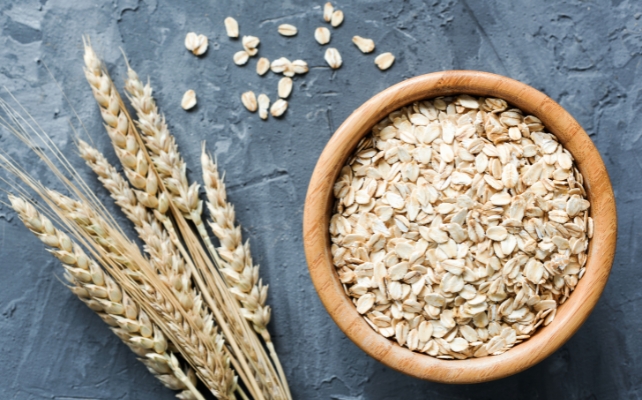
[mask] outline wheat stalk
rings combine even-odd
[[[143,85],[135,71],[127,63],[128,71],[128,78],[126,82],[126,88],[133,106],[137,112],[138,119],[137,123],[154,165],[164,185],[172,195],[172,199],[185,218],[192,221],[212,256],[219,261],[218,256],[207,233],[205,226],[201,218],[202,210],[202,202],[198,198],[198,184],[189,184],[186,175],[186,166],[179,152],[174,138],[169,132],[163,115],[159,113],[152,95],[152,90],[149,84]],[[255,368],[259,366],[259,374],[265,374],[260,369],[260,360],[251,356],[256,350],[245,344],[241,335],[239,342],[245,353],[250,355],[251,361]],[[239,329],[231,319],[232,330],[237,333]]]
[[[140,203],[149,208],[154,209],[155,216],[161,220],[178,248],[183,249],[171,222],[164,214],[168,211],[163,201],[157,197],[159,187],[153,166],[147,162],[148,157],[146,152],[141,149],[142,144],[139,140],[137,132],[131,121],[109,76],[102,68],[102,64],[89,44],[85,42],[85,73],[101,111],[109,135],[112,140],[117,154],[123,165],[126,174],[133,186],[141,190],[134,191]],[[205,290],[204,295],[216,317],[217,322],[222,329],[232,348],[240,365],[237,371],[256,398],[262,398],[258,382],[246,378],[253,375],[260,382],[265,380],[263,371],[255,366],[251,369],[245,357],[255,357],[255,352],[246,351],[242,353],[238,344],[243,345],[243,339],[238,334],[234,337],[231,330],[219,309],[226,310],[224,303],[214,301]],[[137,160],[137,170],[134,170],[132,160]],[[203,282],[198,282],[199,287],[208,288]],[[170,208],[173,203],[172,199],[167,197]],[[185,259],[189,261],[188,253],[183,252]],[[199,281],[199,276],[197,272],[194,276]],[[230,320],[230,326],[235,327],[234,323]],[[187,244],[191,240],[186,239]],[[161,191],[163,185],[161,181]]]
[[[127,114],[122,110],[120,97],[108,75],[103,73],[102,64],[89,44],[85,42],[85,52],[84,56],[85,66],[85,76],[91,87],[95,98],[99,105],[102,117],[105,123],[105,127],[110,137],[116,153],[123,165],[125,174],[132,185],[138,190],[136,194],[140,203],[148,208],[155,209],[160,205],[156,196],[158,189],[158,183],[157,178],[153,170],[149,168],[146,153],[141,149]]]
[[[154,151],[149,150],[158,161],[169,160],[160,167],[180,170],[167,179],[156,180],[155,164],[141,148],[145,145],[130,119],[111,80],[88,43],[86,42],[85,64],[87,78],[90,83],[118,155],[133,186],[139,189],[134,191],[140,203],[149,208],[155,209],[154,214],[163,224],[191,270],[195,280],[224,334],[235,356],[232,360],[239,374],[254,397],[261,399],[265,396],[277,398],[291,398],[286,382],[277,375],[256,336],[243,317],[236,301],[227,290],[227,286],[187,225],[184,219],[192,219],[211,255],[218,264],[223,264],[210,241],[200,216],[203,206],[196,196],[198,185],[188,186],[182,161],[171,136],[167,133],[166,126],[164,132],[172,143],[167,149],[173,149],[175,157],[154,156]],[[163,198],[166,188],[170,196],[164,197],[179,229],[175,230],[173,225],[165,213]],[[149,98],[155,108],[149,89]],[[138,160],[136,169],[132,160]],[[142,159],[147,159],[148,163],[140,163]],[[142,178],[144,169],[148,175]],[[141,110],[149,106],[141,105]],[[188,249],[183,249],[183,241]],[[131,179],[138,179],[137,184]],[[191,211],[185,212],[188,206]]]
[[[235,224],[235,214],[234,207],[226,201],[226,194],[224,182],[220,179],[216,165],[203,149],[201,157],[201,162],[203,173],[204,186],[208,200],[207,205],[211,218],[210,227],[222,245],[217,250],[220,255],[226,262],[222,267],[222,271],[232,286],[230,289],[241,302],[243,314],[253,325],[255,330],[264,337],[270,337],[266,329],[270,319],[270,307],[265,305],[268,287],[263,285],[259,275],[259,266],[253,266],[248,242],[242,243],[241,227]]]
[[[211,390],[214,395],[221,399],[235,399],[236,380],[229,366],[230,359],[224,352],[222,336],[218,335],[212,341],[212,333],[202,330],[191,317],[189,310],[184,309],[179,301],[160,278],[155,270],[140,253],[137,247],[125,238],[90,207],[82,201],[77,201],[51,190],[47,190],[46,194],[53,202],[64,217],[73,222],[100,248],[102,257],[107,260],[108,265],[117,267],[109,269],[113,277],[122,284],[127,283],[129,288],[138,299],[139,306],[148,308],[148,312],[158,316],[155,320],[172,339],[183,356],[195,369],[198,375]]]
[[[211,218],[210,227],[222,246],[216,249],[226,262],[222,267],[222,271],[232,286],[230,289],[241,303],[243,315],[252,323],[255,330],[263,337],[282,380],[287,383],[286,378],[266,325],[270,322],[271,308],[265,304],[267,297],[268,285],[264,286],[259,276],[259,266],[252,263],[249,241],[243,244],[242,240],[241,227],[235,224],[235,213],[233,205],[228,202],[224,182],[220,176],[216,165],[203,147],[201,158],[204,186],[208,200],[207,205]]]
[[[146,278],[154,283],[144,282],[144,286],[140,287],[141,272],[138,267],[149,262],[138,253],[138,249],[123,253],[118,245],[133,246],[130,242],[123,238],[115,241],[106,233],[115,233],[117,237],[120,232],[115,224],[112,232],[106,226],[92,224],[88,217],[91,213],[72,212],[68,210],[67,218],[73,218],[73,222],[77,224],[89,240],[99,245],[95,250],[103,266],[130,294],[134,293],[133,297],[159,325],[164,326],[165,333],[183,354],[184,358],[198,371],[199,377],[220,397],[225,398],[233,396],[220,389],[209,374],[221,370],[209,356],[198,360],[198,356],[205,350],[212,352],[210,348],[204,349],[203,344],[207,347],[215,346],[218,353],[224,352],[229,355],[219,334],[215,343],[204,337],[195,322],[185,310],[177,310],[183,305],[171,303],[179,301],[166,292],[167,288],[150,266]],[[135,151],[138,157],[133,158],[144,161],[147,152],[139,152],[131,138],[136,139],[142,144],[130,120],[110,79],[101,79],[103,96],[95,93],[100,104],[106,99],[112,98],[112,104],[108,110],[100,109],[107,123],[110,135],[115,142],[124,137],[123,132],[127,133],[127,147],[116,146],[117,154],[123,158],[130,156],[127,151]],[[31,148],[32,148],[62,182],[82,199],[90,198],[97,210],[106,211],[97,200],[89,188],[69,165],[63,154],[59,151],[46,135],[42,136],[36,132],[37,137],[45,140],[45,146],[53,151],[57,160],[61,162],[65,170],[73,176],[80,187],[75,186],[35,144],[20,121],[12,117],[12,121],[18,124],[18,128],[7,127]],[[235,301],[227,299],[227,290],[220,291],[222,282],[209,279],[208,283],[216,296],[216,303],[205,293],[209,305],[221,304],[221,309],[213,308],[217,321],[224,321],[222,327],[226,336],[235,339],[229,327],[232,327],[238,341],[243,346],[252,341],[252,335],[248,336],[242,324],[235,318],[236,314],[244,321],[238,312],[234,310]],[[279,388],[274,389],[271,385],[275,381],[271,378],[262,376],[266,374],[265,364],[257,358],[256,352],[251,348],[245,348],[245,354],[241,353],[238,346],[231,340],[234,353],[253,360],[257,376],[248,380],[248,368],[243,357],[239,364],[233,364],[242,378],[247,383],[253,397],[260,399],[264,398],[256,385],[259,384],[270,388],[277,394],[273,398],[281,398]],[[155,206],[155,216],[166,212],[168,206],[183,229],[182,214],[176,214],[171,199],[168,198],[163,211],[163,194],[156,196],[158,187],[146,183],[156,176],[152,167],[148,172],[149,180],[145,179],[145,185],[139,181],[137,186],[145,190],[133,190],[140,203],[145,202],[148,207]],[[47,190],[27,174],[23,174],[12,162],[2,157],[5,169],[15,174],[36,191],[51,205],[55,203],[64,209],[64,201],[72,201]],[[125,171],[130,179],[140,179],[143,174],[140,162],[136,170]],[[195,252],[197,262],[206,266],[204,270],[211,271],[215,268],[202,258],[204,253]],[[200,287],[208,288],[198,276],[198,271],[190,261],[188,255],[186,259]],[[172,240],[182,251],[181,242],[177,237],[171,224],[168,231]],[[199,240],[192,236],[186,236],[181,232],[186,243],[192,246]],[[113,101],[119,102],[120,111],[116,113]],[[105,217],[114,223],[107,212]],[[164,223],[170,219],[162,215]],[[240,395],[245,398],[243,391],[239,390]],[[110,119],[119,121],[118,124],[113,123]],[[154,293],[155,289],[165,294]],[[181,315],[172,315],[172,310]],[[220,379],[225,380],[227,376],[223,375]],[[228,327],[225,319],[230,319]],[[183,322],[189,326],[183,326],[179,322]],[[145,196],[151,191],[153,195]],[[97,89],[98,84],[91,87]],[[235,387],[229,383],[227,387]],[[81,205],[87,208],[87,203]],[[228,383],[234,379],[227,379]],[[194,335],[202,337],[193,338]],[[220,312],[225,313],[225,318]],[[147,163],[147,167],[153,164]],[[130,135],[133,130],[134,136]],[[122,161],[126,165],[126,160]]]
[[[178,150],[178,147],[174,138],[169,131],[164,116],[160,114],[152,93],[151,84],[144,85],[127,61],[127,77],[125,88],[138,117],[138,125],[157,172],[166,188],[170,192],[177,207],[185,218],[192,221],[212,257],[218,262],[218,255],[202,220],[202,202],[198,196],[199,185],[195,183],[190,185],[186,175],[186,165]]]
[[[104,274],[101,268],[85,254],[81,247],[72,241],[67,234],[55,228],[51,220],[40,214],[34,206],[22,198],[10,195],[9,199],[12,207],[26,227],[48,246],[52,248],[50,252],[60,260],[65,270],[65,277],[70,284],[69,289],[103,319],[117,336],[123,340],[157,378],[169,389],[182,391],[176,397],[183,399],[204,399],[195,387],[195,376],[192,370],[188,368],[186,374],[180,367],[175,357],[167,350],[168,343],[162,332],[136,304],[129,298],[109,275]]]
[[[193,288],[190,270],[186,266],[182,256],[163,227],[153,215],[143,206],[138,202],[134,192],[123,178],[100,152],[83,141],[79,141],[78,146],[81,156],[92,170],[97,174],[99,179],[108,190],[115,201],[134,225],[140,237],[147,246],[145,250],[150,254],[152,263],[161,273],[160,277],[165,281],[178,298],[185,309],[190,310],[190,315],[200,328],[205,325],[213,325],[213,317],[204,306],[199,293]],[[162,193],[159,197],[160,203],[164,202]],[[210,327],[208,331],[216,331]]]

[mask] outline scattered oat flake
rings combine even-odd
[[[260,39],[258,37],[252,36],[243,36],[242,41],[243,46],[245,50],[248,54],[249,56],[253,56],[257,54],[258,50],[257,46],[258,47],[260,43]]]
[[[330,22],[332,27],[336,27],[340,26],[343,22],[344,18],[344,14],[341,10],[337,10],[332,13],[332,14]]]
[[[257,74],[262,76],[263,75],[270,69],[270,62],[267,58],[263,57],[261,57],[257,63],[256,70]]]
[[[337,69],[341,67],[342,63],[342,59],[340,54],[337,49],[333,48],[328,48],[325,53],[324,59],[332,69]]]
[[[274,117],[279,117],[283,115],[287,109],[288,108],[288,104],[287,100],[279,99],[275,102],[274,102],[270,108],[270,114]]]
[[[271,64],[271,68],[272,72],[277,73],[282,73],[292,68],[291,66],[291,62],[286,58],[285,57],[281,57],[281,58],[274,60]]]
[[[294,25],[288,24],[280,24],[278,28],[278,32],[283,36],[293,36],[297,34],[297,29]]]
[[[249,55],[245,50],[241,50],[234,54],[233,59],[235,64],[241,66],[239,65],[243,65],[247,63],[249,59]]]
[[[389,52],[388,52],[380,54],[376,57],[374,62],[380,70],[386,70],[391,67],[395,60],[395,58],[393,54]]]
[[[283,99],[287,99],[291,93],[293,85],[293,83],[292,79],[288,77],[284,77],[279,80],[278,87],[278,96]]]
[[[330,42],[331,36],[330,30],[325,27],[317,27],[314,34],[315,39],[320,45],[324,45]]]
[[[352,42],[358,47],[360,51],[367,54],[368,53],[372,52],[375,48],[375,44],[373,40],[371,39],[364,38],[359,36],[355,36],[352,38]]]
[[[253,91],[248,91],[244,93],[243,93],[241,97],[242,102],[245,107],[251,112],[255,112],[257,109],[257,102],[256,97]]]
[[[296,60],[291,63],[291,65],[292,71],[296,74],[304,74],[308,72],[309,70],[307,62],[303,60]]]
[[[331,2],[326,2],[323,9],[323,15],[324,21],[329,22],[331,21],[334,10],[334,8]]]
[[[268,112],[270,104],[270,100],[266,94],[260,94],[258,97],[258,103],[259,115],[261,119],[266,120],[268,117]]]
[[[189,90],[184,93],[181,103],[181,107],[185,110],[189,110],[193,108],[197,103],[195,91],[193,90]]]
[[[228,37],[233,38],[238,38],[239,34],[239,27],[237,22],[234,18],[230,17],[227,17],[224,21],[224,23]]]

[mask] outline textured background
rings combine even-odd
[[[339,400],[417,398],[464,399],[634,399],[642,398],[642,295],[638,262],[642,249],[637,231],[640,222],[642,157],[642,70],[642,3],[631,0],[555,1],[343,1],[336,5],[346,13],[344,25],[334,30],[331,45],[339,49],[345,63],[339,71],[331,71],[323,61],[323,50],[313,39],[314,28],[324,25],[319,4],[300,1],[241,1],[234,4],[218,0],[160,1],[0,0],[0,85],[6,85],[80,169],[86,170],[73,153],[72,110],[40,61],[49,67],[98,146],[114,160],[96,107],[82,73],[81,34],[88,34],[118,84],[122,86],[124,67],[121,46],[142,78],[150,76],[157,98],[195,178],[200,174],[197,158],[204,139],[226,173],[230,198],[271,291],[269,301],[274,309],[271,327],[296,399],[335,399]],[[379,91],[410,76],[446,69],[478,69],[510,76],[538,88],[562,104],[589,132],[608,166],[618,201],[620,231],[619,248],[611,278],[597,307],[583,327],[563,348],[534,368],[501,381],[469,386],[449,386],[416,380],[394,372],[366,356],[339,331],[321,305],[308,277],[301,241],[302,210],[308,181],[316,160],[333,131],[356,107]],[[0,399],[172,399],[172,393],[162,387],[92,312],[71,295],[58,280],[61,269],[4,205],[0,205],[0,358]],[[242,33],[261,37],[260,56],[302,58],[311,66],[309,74],[296,77],[289,110],[283,119],[264,122],[241,107],[240,94],[249,89],[276,97],[277,76],[271,73],[261,78],[255,72],[256,57],[245,68],[233,65],[232,56],[242,45],[225,37],[222,20],[230,14],[239,20]],[[374,54],[362,55],[349,41],[354,34],[374,38],[378,52],[392,51],[398,59],[390,70],[381,73],[373,64]],[[0,145],[48,183],[50,177],[28,152],[3,131]],[[189,55],[182,43],[188,31],[206,34],[211,48],[203,59]],[[183,91],[196,88],[200,104],[188,114],[178,107]],[[276,26],[286,22],[296,25],[301,33],[292,39],[278,36]],[[107,197],[88,173],[100,196]]]

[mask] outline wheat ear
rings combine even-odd
[[[158,187],[157,177],[149,167],[146,154],[140,147],[127,115],[122,111],[120,98],[108,75],[103,73],[101,63],[90,45],[86,42],[84,55],[85,67],[85,76],[91,87],[95,98],[99,105],[106,129],[110,137],[117,155],[124,167],[124,171],[132,185],[137,189],[136,194],[140,203],[149,208],[154,209],[159,206],[157,195]]]
[[[218,255],[202,220],[202,202],[198,196],[199,185],[195,183],[189,184],[186,174],[186,165],[178,150],[174,137],[169,132],[164,116],[159,111],[152,94],[152,89],[150,84],[143,85],[136,72],[127,64],[128,72],[125,87],[132,105],[136,111],[138,119],[137,123],[157,172],[167,189],[171,193],[174,202],[185,218],[193,222],[201,238],[205,244],[211,256],[217,259]]]
[[[267,361],[267,370],[264,362],[257,358],[257,353],[262,354],[263,350],[256,338],[246,337],[247,331],[236,320],[234,308],[238,307],[233,299],[227,300],[227,288],[221,288],[214,267],[192,242],[198,242],[185,227],[181,220],[184,216],[182,212],[177,216],[171,204],[176,204],[169,198],[170,208],[177,221],[184,240],[199,265],[207,283],[201,281],[198,272],[193,272],[200,288],[206,288],[203,293],[227,339],[239,363],[237,371],[255,397],[262,399],[261,388],[257,385],[266,383],[270,385],[279,381],[270,377],[272,365]],[[115,134],[113,130],[109,133],[113,141],[126,137],[129,144],[136,141],[138,134],[130,120],[108,74],[102,69],[101,64],[90,46],[86,43],[85,61],[87,78],[91,85],[108,127],[114,125],[113,120],[123,121],[117,128],[121,135]],[[117,154],[123,163],[128,178],[140,178],[142,174],[127,173],[128,167],[124,158],[142,160],[140,145],[125,147],[115,144]],[[162,206],[156,197],[157,190],[163,187],[163,183],[155,180],[155,175],[146,177],[148,182],[153,179],[152,185],[145,185],[153,189],[153,193],[145,193],[142,201],[137,190],[136,195],[141,203],[150,208]],[[157,209],[154,214],[162,219],[170,235],[177,236],[167,218]],[[144,186],[142,181],[137,184],[132,183],[134,187],[141,188],[141,193]],[[154,171],[153,165],[144,164],[148,171]],[[283,391],[280,387],[270,389],[276,393]],[[177,239],[173,239],[180,250],[181,244]],[[256,376],[256,381],[246,379],[252,375]],[[205,291],[208,287],[211,292],[211,296]],[[216,292],[215,287],[226,292]],[[248,357],[252,368],[249,367],[246,357]],[[201,220],[201,230],[205,229]],[[211,244],[207,249],[214,250]],[[155,202],[146,200],[156,198]],[[184,253],[188,262],[190,257]],[[219,315],[221,310],[226,316]],[[211,256],[218,257],[215,252]]]
[[[235,213],[233,205],[227,201],[226,191],[224,181],[219,175],[217,167],[203,146],[201,158],[204,186],[208,200],[207,205],[211,218],[210,226],[214,234],[219,240],[221,246],[217,249],[220,255],[226,262],[222,266],[222,271],[231,285],[230,289],[241,303],[243,315],[252,323],[254,328],[264,339],[282,380],[286,382],[286,378],[273,344],[267,325],[270,321],[271,309],[266,303],[268,288],[259,277],[259,266],[252,263],[249,240],[243,245],[241,227],[235,223]]]
[[[158,378],[169,389],[183,391],[176,396],[181,399],[203,399],[195,387],[195,376],[192,370],[188,368],[186,374],[180,367],[177,360],[167,349],[168,343],[162,332],[136,304],[124,293],[116,282],[108,275],[75,243],[63,232],[57,229],[47,217],[41,215],[33,205],[21,198],[10,195],[9,199],[12,207],[26,227],[51,249],[49,251],[60,260],[65,270],[65,277],[70,284],[69,289],[75,294],[107,323],[115,334],[137,354],[152,374]]]
[[[190,270],[186,268],[184,259],[163,227],[153,215],[143,206],[138,201],[133,191],[125,180],[105,158],[100,152],[83,141],[79,141],[78,146],[81,156],[92,170],[97,174],[98,178],[133,224],[139,236],[147,246],[145,250],[150,255],[152,263],[161,273],[160,277],[170,287],[185,309],[190,310],[190,315],[199,326],[213,325],[213,317],[204,306],[200,295],[193,285]],[[206,330],[215,333],[214,328],[210,327]],[[163,201],[163,193],[159,197],[161,204]]]
[[[115,274],[114,278],[122,284],[128,283],[130,289],[128,293],[138,300],[139,307],[148,306],[147,311],[159,325],[175,344],[183,356],[195,369],[198,375],[218,399],[235,399],[236,380],[229,366],[230,359],[225,353],[222,336],[217,334],[212,341],[212,333],[203,331],[190,316],[190,312],[182,307],[180,300],[175,297],[167,286],[158,276],[157,272],[140,253],[137,247],[127,239],[123,237],[89,206],[82,202],[74,200],[59,193],[48,190],[47,195],[53,202],[64,217],[73,222],[101,249],[102,257],[106,259],[108,266],[115,265],[115,269],[109,270]]]
[[[143,85],[135,71],[127,63],[128,71],[128,78],[125,86],[132,104],[137,113],[138,120],[137,124],[154,165],[165,187],[172,194],[172,200],[184,217],[193,222],[203,241],[206,245],[211,256],[222,264],[208,235],[204,224],[201,218],[202,212],[202,202],[198,197],[198,184],[194,183],[190,185],[186,175],[186,165],[179,152],[174,137],[169,133],[164,116],[160,114],[152,95],[152,89],[149,83]],[[251,351],[243,341],[241,336],[240,345],[246,349],[245,353],[252,359],[252,364],[256,366],[260,361],[251,355],[257,351]],[[229,321],[234,331],[238,332],[240,328],[234,326],[233,321]],[[262,374],[266,373],[258,371]]]
[[[247,319],[252,322],[254,329],[264,337],[267,333],[267,325],[270,319],[270,307],[265,304],[267,296],[268,286],[264,286],[259,276],[259,265],[253,265],[248,242],[242,243],[241,227],[235,224],[235,213],[233,205],[227,202],[225,187],[223,180],[219,176],[216,165],[203,149],[201,157],[201,162],[203,173],[204,186],[208,200],[207,205],[211,218],[210,226],[214,234],[218,238],[221,245],[217,250],[226,263],[222,267],[222,271],[232,286],[230,289],[242,304],[242,312]]]

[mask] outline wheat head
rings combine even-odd
[[[10,195],[9,199],[12,207],[17,213],[23,224],[43,242],[50,247],[49,251],[60,260],[65,270],[65,276],[70,290],[109,325],[112,331],[134,352],[153,374],[169,389],[181,391],[177,396],[182,399],[196,399],[197,395],[189,390],[184,381],[188,378],[192,384],[196,385],[196,376],[189,366],[184,373],[167,349],[168,343],[161,330],[149,318],[122,290],[118,284],[97,265],[95,261],[86,255],[82,248],[72,241],[67,234],[55,228],[51,220],[40,214],[32,204],[21,198]]]
[[[222,336],[216,335],[212,338],[211,332],[205,331],[192,320],[189,309],[184,309],[179,301],[158,276],[157,272],[138,251],[137,247],[124,237],[89,206],[81,201],[75,200],[54,191],[48,190],[47,195],[55,204],[64,217],[73,222],[97,245],[102,249],[104,257],[128,277],[129,287],[139,297],[138,306],[146,306],[159,317],[154,321],[164,328],[164,332],[171,335],[171,339],[183,356],[194,368],[199,376],[216,397],[223,399],[235,399],[236,379],[229,365],[230,360],[224,350]]]

